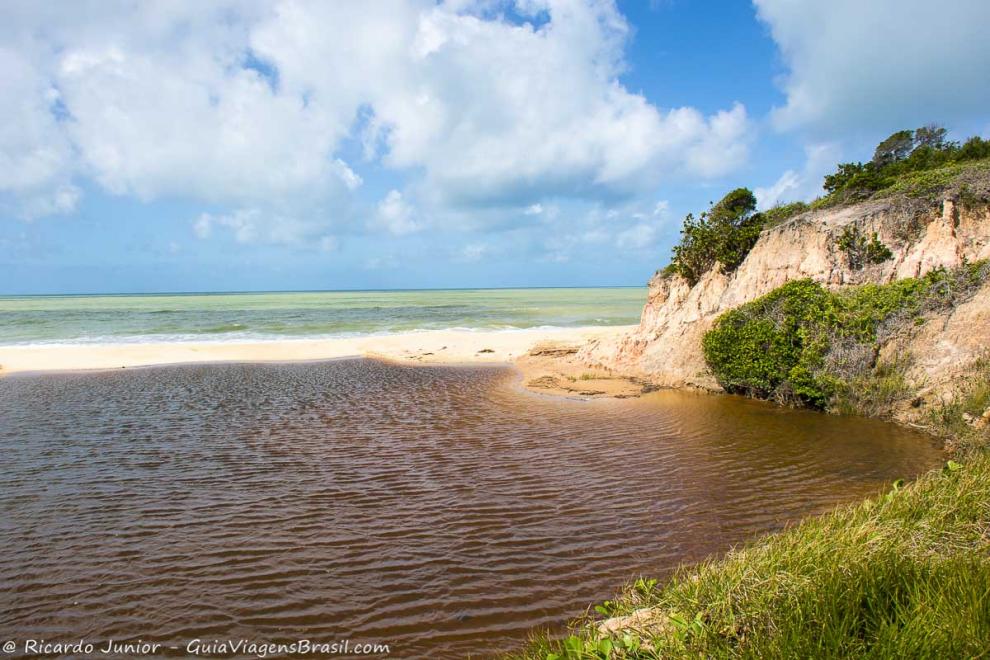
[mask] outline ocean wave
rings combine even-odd
[[[392,328],[370,331],[358,331],[304,334],[268,333],[244,331],[229,331],[206,334],[198,332],[166,334],[104,335],[44,340],[37,339],[0,343],[0,347],[45,347],[152,344],[192,343],[199,344],[218,344],[327,341],[368,337],[378,337],[442,331],[467,332],[501,332],[550,331],[578,327],[557,325],[521,326],[499,324],[484,326],[443,326],[407,328]]]

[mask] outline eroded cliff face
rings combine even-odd
[[[586,364],[648,379],[659,386],[692,386],[719,390],[703,359],[701,339],[720,314],[765,294],[793,279],[810,278],[832,288],[867,283],[886,283],[896,279],[920,276],[939,266],[950,267],[990,257],[990,210],[969,210],[947,199],[939,209],[923,211],[903,201],[870,202],[835,210],[808,212],[765,231],[740,267],[728,276],[715,269],[704,275],[693,287],[681,277],[656,275],[650,280],[648,298],[638,328],[625,336],[593,342],[583,348],[577,357]],[[986,286],[971,299],[902,340],[894,350],[910,351],[916,359],[912,377],[930,388],[952,376],[952,370],[974,359],[990,347],[990,287]],[[875,232],[894,255],[890,260],[858,270],[851,267],[846,255],[837,247],[841,233],[851,224],[867,236]]]

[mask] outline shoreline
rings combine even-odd
[[[243,342],[182,342],[0,346],[0,377],[8,374],[99,370],[184,364],[237,362],[250,363],[311,361],[352,357],[378,358],[409,364],[453,365],[458,364],[512,363],[529,353],[535,345],[548,342],[581,345],[591,340],[618,335],[630,331],[634,326],[584,326],[571,328],[538,328],[511,330],[436,330],[315,340],[296,339]]]

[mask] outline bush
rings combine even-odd
[[[691,213],[685,218],[681,242],[675,248],[670,270],[683,276],[693,285],[705,273],[718,265],[726,272],[730,272],[739,266],[755,243],[763,226],[761,216],[754,213],[757,199],[749,189],[739,188],[730,192],[697,219]]]
[[[904,363],[877,364],[880,345],[896,333],[910,327],[926,313],[954,306],[990,278],[988,262],[977,262],[951,270],[936,269],[922,278],[910,278],[883,285],[869,284],[832,293],[810,279],[792,281],[762,297],[723,314],[701,341],[706,362],[725,391],[821,409],[847,409],[863,401],[859,412],[882,414],[880,407],[892,405],[896,394],[902,393]]]
[[[873,233],[871,239],[867,239],[856,226],[849,225],[844,230],[837,242],[838,248],[845,253],[850,266],[853,270],[860,270],[868,264],[878,264],[891,259],[893,255],[886,245],[879,241],[877,233]]]
[[[713,371],[719,383],[726,391],[761,398],[772,398],[785,402],[793,400],[817,408],[825,408],[830,392],[828,384],[817,382],[814,376],[821,364],[828,346],[827,329],[835,324],[835,297],[818,284],[808,279],[793,281],[754,301],[723,314],[717,321],[714,328],[705,334],[702,345],[706,361]]]
[[[867,199],[878,193],[895,187],[907,185],[902,180],[918,173],[945,168],[954,164],[990,158],[990,142],[977,136],[971,137],[961,147],[958,143],[946,141],[946,129],[936,125],[929,125],[913,131],[905,130],[895,132],[877,146],[872,160],[866,163],[843,163],[838,165],[836,172],[825,176],[823,185],[826,195],[815,202],[813,207],[820,208]],[[927,183],[938,184],[943,182],[934,179]]]
[[[806,203],[801,201],[797,201],[789,204],[779,204],[761,213],[764,228],[774,227],[800,214],[809,210],[810,206]]]

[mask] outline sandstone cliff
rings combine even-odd
[[[679,276],[656,275],[650,280],[648,298],[638,328],[623,336],[591,342],[575,356],[583,364],[646,379],[659,386],[691,386],[718,390],[718,385],[706,367],[700,340],[720,314],[772,291],[792,279],[810,278],[832,288],[867,283],[885,283],[902,278],[920,276],[941,265],[948,268],[990,257],[990,211],[984,206],[971,210],[948,198],[936,208],[901,198],[868,202],[839,209],[808,212],[765,231],[739,268],[728,276],[716,268],[706,274],[693,286]],[[914,358],[911,376],[917,388],[931,389],[953,377],[953,372],[990,348],[990,286],[984,286],[975,296],[884,350],[910,352]],[[847,256],[837,246],[839,237],[850,224],[867,236],[875,232],[893,254],[893,259],[857,270],[850,266]]]

